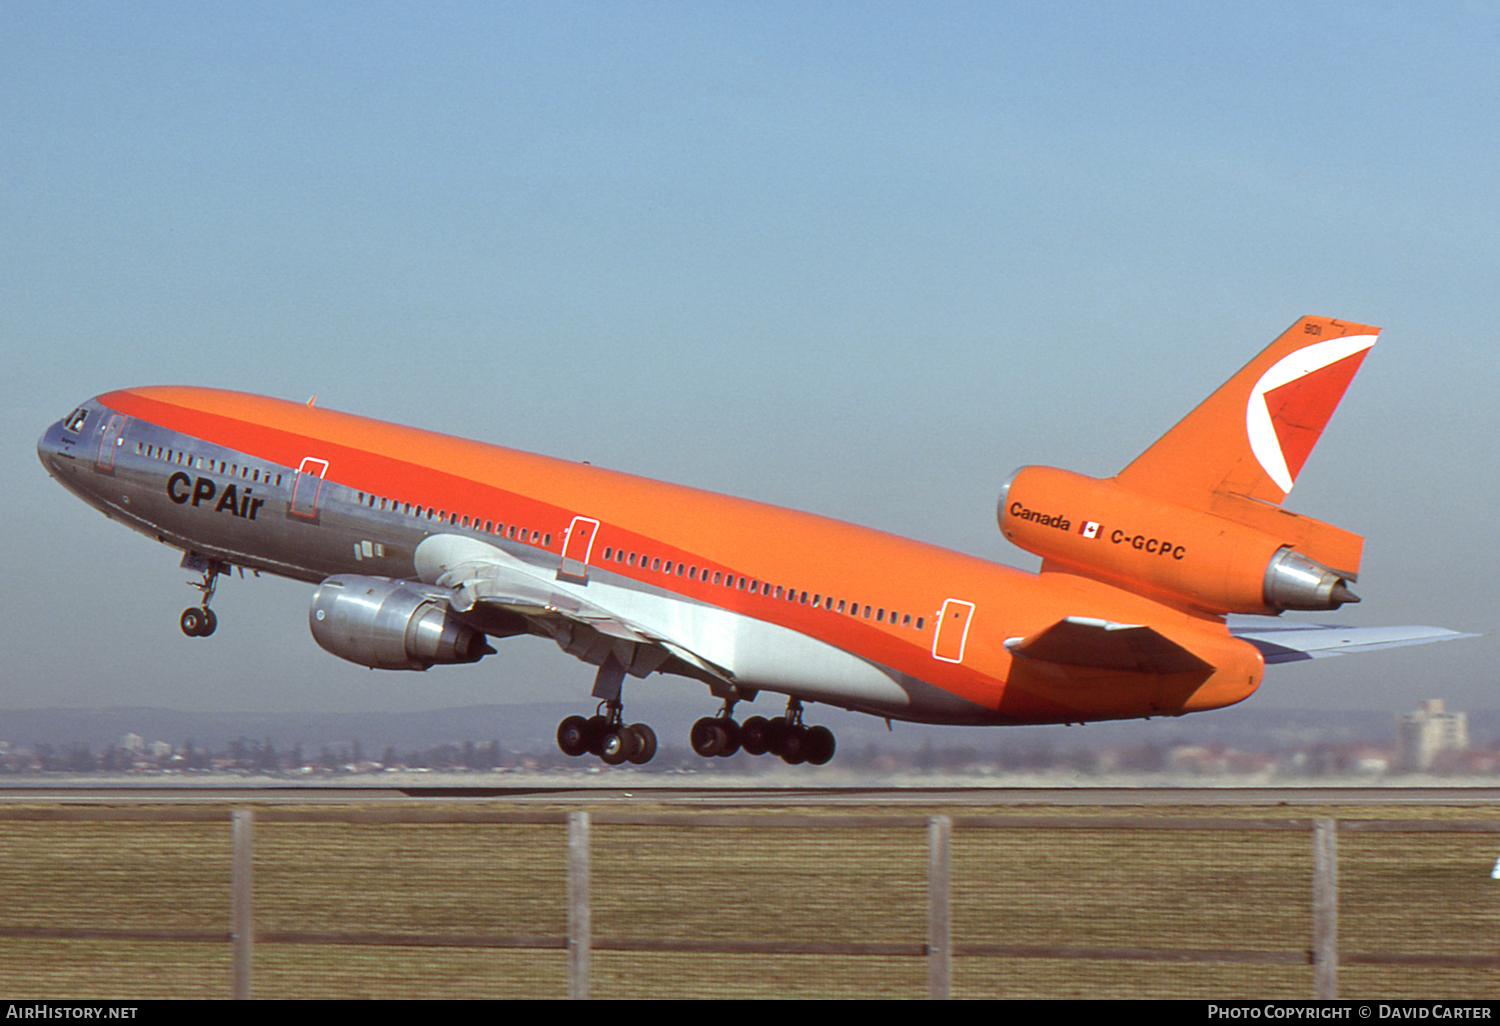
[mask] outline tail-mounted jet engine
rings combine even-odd
[[[1284,610],[1330,610],[1359,600],[1346,585],[1357,577],[1363,539],[1342,529],[1240,496],[1216,493],[1202,510],[1132,492],[1111,479],[1095,479],[1053,468],[1030,466],[1018,470],[1002,490],[997,513],[1000,529],[1008,540],[1045,560],[1042,568],[1077,573],[1216,613],[1278,614]]]
[[[440,597],[435,597],[414,584],[382,578],[353,575],[337,575],[324,580],[313,595],[309,616],[310,630],[319,645],[336,656],[371,668],[424,670],[434,664],[469,663],[495,651],[485,643],[485,635],[459,620]]]

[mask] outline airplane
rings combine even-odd
[[[660,673],[700,680],[722,708],[692,725],[689,743],[704,758],[744,752],[821,765],[833,757],[837,740],[826,726],[804,723],[804,706],[821,703],[895,720],[961,725],[1052,724],[1177,715],[1235,705],[1257,690],[1266,665],[1467,636],[1440,628],[1230,624],[1226,615],[1332,610],[1353,602],[1363,538],[1280,507],[1380,329],[1328,318],[1303,317],[1116,476],[1101,480],[1038,465],[1020,468],[1002,487],[996,515],[1003,536],[1043,560],[1036,574],[829,518],[277,399],[199,387],[147,387],[108,392],[85,402],[42,434],[37,454],[53,479],[107,516],[183,552],[202,602],[181,612],[180,629],[191,638],[213,634],[216,580],[234,567],[314,583],[308,618],[314,640],[331,654],[371,668],[412,670],[477,661],[495,652],[489,640],[536,634],[595,668],[593,714],[564,718],[556,736],[561,751],[614,765],[647,763],[658,749],[654,730],[624,718],[623,680]],[[784,713],[736,720],[734,709],[765,691],[786,698]]]

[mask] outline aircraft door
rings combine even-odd
[[[116,447],[121,443],[121,435],[127,418],[118,414],[112,414],[102,430],[94,468],[99,472],[112,473]]]
[[[599,520],[575,515],[569,526],[564,538],[561,565],[558,572],[559,579],[567,579],[587,584],[588,564],[593,542],[599,527]]]
[[[328,467],[328,461],[309,456],[302,460],[295,475],[288,510],[289,514],[315,520],[318,515],[318,504],[322,483]]]
[[[941,661],[956,663],[962,662],[968,630],[975,606],[971,602],[950,598],[945,600],[938,619],[932,653],[933,657]]]

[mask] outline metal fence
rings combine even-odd
[[[913,996],[1176,997],[1499,996],[1500,881],[1489,878],[1500,846],[1500,822],[1063,814],[1016,816],[523,809],[441,804],[360,807],[0,807],[0,989],[15,997],[382,996]]]

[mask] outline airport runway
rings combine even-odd
[[[273,804],[354,803],[424,800],[541,803],[638,803],[711,806],[859,806],[940,805],[1013,808],[1031,805],[1082,807],[1139,806],[1289,806],[1350,805],[1500,806],[1500,788],[1487,786],[1375,787],[990,787],[958,786],[888,787],[866,786],[830,787],[684,786],[674,782],[661,785],[591,786],[549,784],[533,786],[421,786],[417,787],[249,785],[235,782],[213,785],[111,785],[38,783],[0,787],[0,803],[72,802],[81,803],[144,804],[242,801]]]

